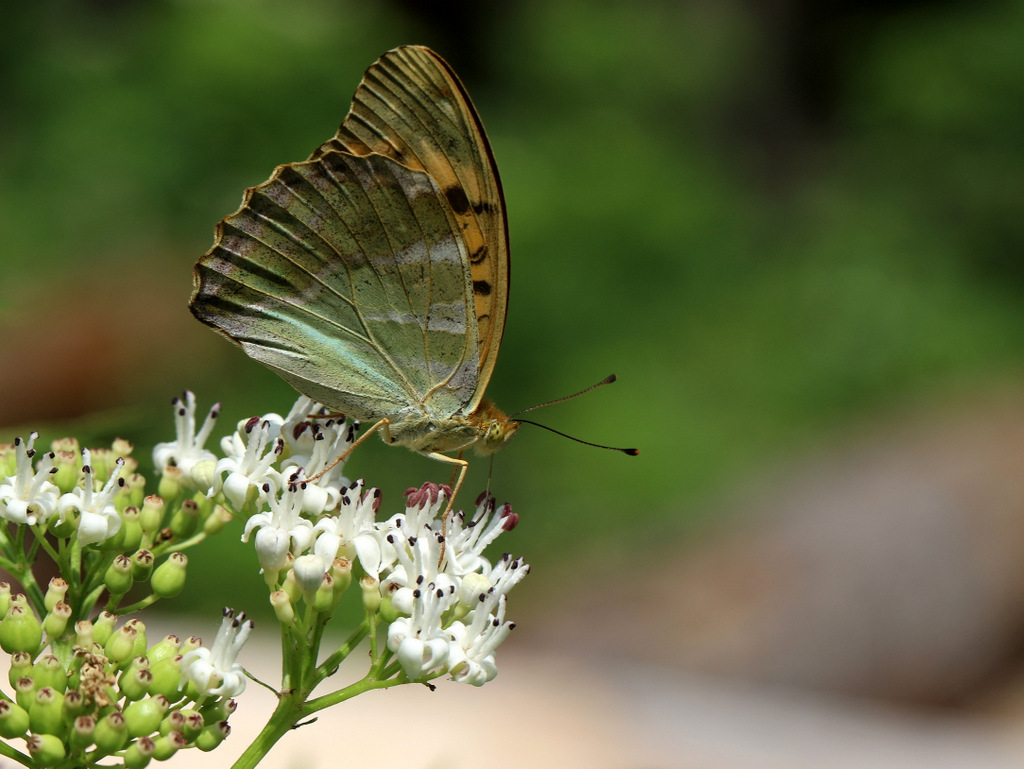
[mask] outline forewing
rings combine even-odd
[[[335,137],[316,150],[313,159],[335,150],[359,155],[382,154],[412,169],[425,171],[442,191],[465,241],[477,332],[475,341],[466,337],[466,342],[478,345],[474,355],[479,362],[478,384],[471,398],[462,404],[465,411],[474,411],[490,378],[502,337],[508,300],[509,262],[505,208],[497,169],[482,123],[465,89],[447,63],[430,50],[416,45],[393,49],[368,68],[354,96],[352,106]]]
[[[423,403],[441,388],[452,412],[474,397],[479,366],[470,280],[464,268],[470,252],[439,185],[427,174],[375,153],[362,157],[332,150],[306,162],[280,166],[266,183],[247,190],[241,208],[218,225],[214,247],[196,264],[191,309],[196,316],[240,344],[251,357],[275,369],[298,390],[335,409],[361,419],[395,417],[402,409]]]

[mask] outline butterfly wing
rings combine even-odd
[[[318,149],[308,161],[279,167],[269,181],[246,192],[241,208],[218,225],[214,247],[196,264],[192,313],[240,344],[251,357],[273,368],[301,392],[360,419],[394,416],[419,403],[445,416],[474,410],[493,368],[505,313],[508,269],[503,206],[497,174],[479,120],[458,80],[443,61],[424,48],[402,48],[388,53],[367,70],[347,117],[336,137]],[[499,225],[497,238],[488,228]]]
[[[468,253],[479,349],[478,386],[473,400],[463,404],[466,412],[476,409],[494,369],[505,323],[509,285],[509,251],[504,199],[497,167],[482,123],[465,88],[447,63],[431,50],[418,46],[403,46],[387,53],[368,69],[355,94],[350,111],[335,136],[314,152],[314,158],[330,151],[346,151],[357,155],[382,154],[408,167],[427,172],[443,191],[465,240]]]

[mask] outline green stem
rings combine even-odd
[[[0,754],[26,767],[32,767],[34,763],[32,759],[14,748],[4,741],[0,740]]]

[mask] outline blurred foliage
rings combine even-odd
[[[289,407],[290,390],[187,316],[191,264],[212,242],[212,225],[277,164],[302,159],[340,123],[362,70],[382,52],[403,42],[432,44],[461,73],[487,125],[503,176],[510,217],[514,274],[509,324],[490,395],[511,412],[578,389],[615,370],[620,384],[538,414],[539,420],[588,440],[641,447],[638,460],[582,447],[526,427],[494,466],[493,488],[523,514],[521,550],[542,563],[570,537],[584,554],[649,545],[689,525],[706,501],[742,474],[887,408],[1019,377],[1024,338],[1024,230],[1020,170],[1024,147],[1024,2],[851,3],[704,1],[627,3],[526,0],[515,4],[229,0],[42,2],[6,5],[0,65],[0,206],[4,275],[0,288],[0,349],[10,382],[34,382],[36,397],[3,414],[11,433],[51,421],[53,433],[85,429],[103,440],[116,432],[160,441],[170,435],[169,397],[184,386],[225,403],[224,428],[249,413]],[[447,472],[422,459],[376,444],[351,466],[391,492]],[[52,351],[28,362],[29,353],[70,334],[93,361],[109,346],[120,353],[91,374]],[[95,310],[112,336],[101,344],[84,318]],[[486,484],[487,462],[475,463],[470,485]],[[42,385],[53,378],[66,389],[57,397]],[[103,384],[81,397],[89,375]],[[50,321],[73,304],[72,320]]]

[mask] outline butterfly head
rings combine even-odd
[[[491,402],[485,399],[479,406],[474,414],[477,425],[482,429],[483,433],[474,446],[477,452],[484,455],[490,455],[501,449],[513,436],[518,429],[520,423],[506,415]]]

